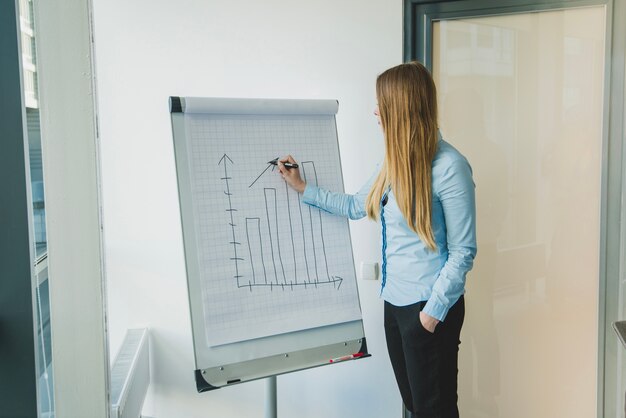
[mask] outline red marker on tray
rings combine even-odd
[[[334,363],[339,362],[350,360],[362,357],[365,355],[362,353],[355,353],[355,354],[339,357],[338,358],[330,359],[330,363]]]

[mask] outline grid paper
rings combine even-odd
[[[253,115],[185,114],[192,201],[197,245],[204,317],[208,346],[214,346],[361,319],[349,231],[347,219],[331,215],[300,202],[301,196],[287,185],[269,161],[287,154],[293,155],[300,165],[300,172],[307,182],[335,191],[343,191],[343,187],[334,115]]]

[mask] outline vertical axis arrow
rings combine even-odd
[[[237,286],[241,288],[239,280],[242,277],[239,273],[239,269],[238,262],[245,260],[237,255],[237,246],[242,244],[236,240],[235,228],[236,224],[234,222],[233,212],[238,211],[232,207],[232,198],[231,200],[232,193],[230,192],[229,181],[231,178],[228,174],[228,162],[234,164],[232,160],[225,153],[217,164],[219,165],[223,163],[224,167],[224,177],[220,179],[225,180],[226,188],[224,192],[228,197],[228,209],[225,210],[230,213],[230,220],[229,224],[232,232],[232,240],[228,243],[233,245],[234,257],[231,257],[235,265],[235,278],[237,282]]]

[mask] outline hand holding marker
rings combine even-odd
[[[303,193],[306,187],[306,182],[301,178],[299,170],[299,166],[290,154],[288,156],[281,158],[276,158],[268,163],[278,166],[279,171],[281,175],[286,182],[290,186],[299,193]]]
[[[283,165],[288,169],[294,168],[298,168],[299,167],[298,164],[294,163],[287,162],[283,162]],[[268,164],[271,164],[277,166],[278,164],[279,157],[276,157],[276,158],[268,162]]]

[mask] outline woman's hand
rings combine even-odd
[[[433,317],[427,314],[422,311],[420,311],[420,321],[422,325],[425,329],[431,333],[434,333],[436,327],[440,321]]]
[[[287,183],[290,186],[299,193],[303,193],[306,187],[306,182],[302,179],[300,175],[299,168],[288,168],[284,166],[285,161],[296,165],[296,162],[292,156],[290,155],[279,159],[277,165],[280,173],[283,178]]]

